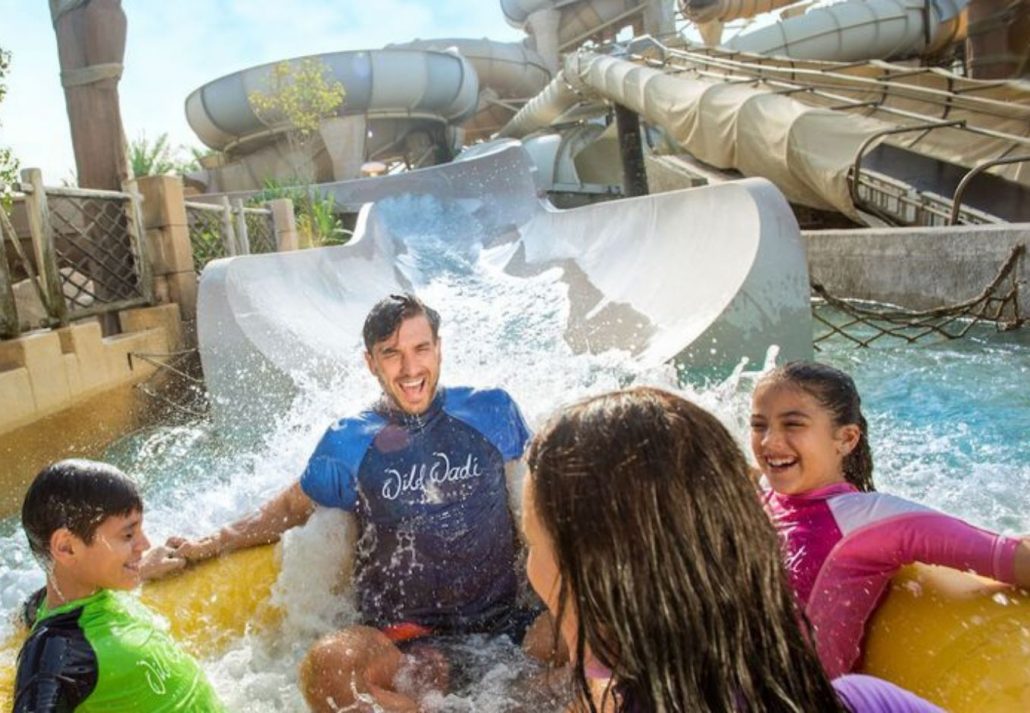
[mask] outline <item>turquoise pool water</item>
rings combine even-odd
[[[878,487],[959,515],[979,525],[1014,534],[1030,531],[1030,329],[1002,334],[985,325],[961,341],[856,349],[844,342],[832,343],[818,357],[852,373],[861,389],[870,426]],[[419,285],[421,295],[444,314],[444,383],[503,386],[513,393],[532,424],[539,424],[556,406],[588,394],[639,382],[677,388],[672,369],[639,372],[623,352],[574,356],[560,337],[567,304],[560,283],[547,274],[518,280],[493,269],[478,251],[431,258],[433,278]],[[201,535],[250,510],[296,478],[327,423],[370,402],[378,388],[359,363],[331,384],[305,384],[289,412],[268,418],[266,430],[257,438],[225,437],[210,420],[171,424],[140,432],[111,445],[106,457],[142,481],[148,506],[145,526],[155,542],[173,534]],[[297,662],[317,635],[355,619],[347,599],[330,594],[338,561],[339,522],[328,513],[286,538],[284,568],[277,595],[288,616],[276,640],[246,638],[205,668],[232,709],[252,711],[305,711],[295,686]],[[431,708],[448,711],[545,710],[556,707],[528,695],[519,683],[537,670],[516,651],[501,644],[472,641],[469,645],[479,652],[482,683],[474,690],[433,699]],[[9,613],[43,581],[13,520],[0,524],[0,608]],[[743,372],[723,382],[683,387],[687,395],[717,413],[744,443],[754,365],[746,365]]]

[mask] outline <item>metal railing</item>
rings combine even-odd
[[[192,248],[195,268],[198,276],[207,264],[213,260],[231,256],[277,252],[277,237],[271,209],[248,207],[239,199],[231,201],[224,196],[219,204],[191,202],[185,203],[189,235]]]
[[[153,303],[153,288],[149,261],[145,254],[139,196],[133,193],[44,186],[41,172],[37,168],[22,171],[22,183],[14,201],[25,214],[32,245],[32,257],[25,255],[11,221],[4,218],[3,232],[31,286],[25,293],[38,298],[43,315],[36,324],[34,314],[27,327],[64,326],[73,320]],[[0,326],[1,336],[16,336],[27,317],[19,318],[17,300],[12,297],[11,271],[5,256],[0,262],[0,294]]]

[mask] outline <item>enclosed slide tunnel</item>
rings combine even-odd
[[[832,61],[854,61],[870,59],[894,59],[935,54],[966,37],[966,20],[963,12],[969,0],[851,0],[826,6],[806,9],[803,13],[737,36],[725,43],[728,48],[757,54]],[[800,0],[678,0],[684,16],[696,24],[707,45],[721,45],[722,24],[737,19],[748,18],[796,4]]]

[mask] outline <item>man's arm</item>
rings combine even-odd
[[[258,510],[222,528],[212,535],[192,541],[179,537],[168,538],[167,546],[175,548],[175,554],[190,562],[197,562],[232,551],[278,541],[284,532],[307,521],[313,512],[316,505],[303,491],[298,481],[266,503]]]

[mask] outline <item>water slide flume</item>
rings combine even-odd
[[[501,141],[481,148],[470,158],[440,167],[336,185],[335,200],[347,206],[398,195],[427,196],[459,212],[440,239],[448,240],[465,225],[479,225],[477,240],[506,255],[503,271],[519,280],[558,266],[572,303],[563,335],[573,352],[624,349],[645,368],[675,361],[691,367],[728,374],[743,356],[761,364],[769,346],[777,345],[783,358],[800,358],[812,354],[807,265],[796,221],[781,194],[767,182],[757,181],[662,194],[559,211],[538,200],[532,162],[517,141]],[[340,369],[353,368],[364,314],[383,295],[412,287],[401,257],[405,252],[404,237],[391,231],[378,204],[363,209],[355,237],[347,246],[217,261],[204,269],[199,295],[198,334],[206,381],[217,409],[231,411],[233,423],[281,411],[293,396],[292,374],[328,384]],[[416,201],[410,221],[417,224],[420,207]]]

